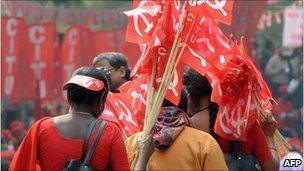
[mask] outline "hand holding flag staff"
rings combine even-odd
[[[247,54],[242,41],[239,46],[233,37],[228,38],[221,31],[217,22],[221,22],[227,24],[231,23],[232,17],[233,1],[219,0],[196,1],[192,0],[184,1],[170,1],[150,0],[148,1],[134,1],[133,5],[134,9],[124,13],[129,17],[128,28],[126,34],[126,40],[140,45],[143,49],[142,55],[132,73],[133,77],[143,74],[148,76],[147,102],[144,126],[143,131],[146,136],[150,134],[155,124],[163,102],[165,97],[173,103],[179,100],[180,96],[173,98],[167,97],[172,77],[177,68],[182,67],[186,64],[208,78],[213,88],[211,100],[219,104],[219,110],[215,125],[215,132],[219,135],[230,140],[245,141],[246,132],[255,121],[259,120],[263,121],[272,114],[266,112],[272,109],[271,101],[272,95],[261,74],[252,62]],[[287,144],[277,130],[274,139],[278,150],[282,155],[286,150]],[[176,85],[182,84],[181,78]],[[180,89],[177,94],[181,94]]]

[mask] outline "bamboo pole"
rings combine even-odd
[[[291,147],[289,144],[284,138],[278,130],[276,130],[274,136],[274,142],[280,156],[282,156],[288,152]],[[258,103],[258,107],[260,112],[260,116],[259,120],[262,122],[264,122],[273,117],[272,116],[269,112],[269,115],[262,106],[261,98],[259,96],[256,92],[254,94],[256,99]]]

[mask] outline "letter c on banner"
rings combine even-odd
[[[29,32],[30,41],[35,44],[40,44],[44,42],[46,38],[45,35],[45,29],[41,26],[37,25],[32,27],[31,28]]]
[[[17,31],[16,26],[17,28],[17,20],[14,18],[10,18],[7,22],[6,29],[7,33],[10,37],[14,37],[16,35]]]

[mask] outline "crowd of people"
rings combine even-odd
[[[272,113],[279,124],[278,126],[280,131],[291,144],[295,146],[298,150],[302,151],[303,131],[303,123],[302,119],[303,115],[302,111],[303,109],[303,47],[293,48],[275,48],[274,44],[271,40],[266,40],[263,48],[259,48],[254,42],[254,52],[255,56],[254,60],[257,66],[259,67],[270,87],[277,104],[273,107]]]
[[[75,160],[84,159],[84,154],[89,150],[84,147],[83,139],[91,132],[97,137],[98,131],[97,117],[106,120],[106,125],[91,160],[90,164],[85,166],[101,170],[109,169],[115,170],[224,170],[240,167],[245,170],[251,169],[274,170],[279,170],[280,164],[280,158],[274,143],[274,133],[277,127],[292,146],[292,151],[302,155],[302,121],[303,67],[302,63],[303,57],[302,48],[281,50],[274,48],[272,43],[267,42],[264,50],[254,49],[254,60],[264,75],[270,86],[277,104],[272,111],[274,118],[261,123],[256,123],[248,130],[246,142],[230,141],[218,136],[213,129],[219,105],[209,100],[213,89],[206,78],[190,68],[185,69],[182,96],[178,107],[165,99],[153,133],[147,136],[139,132],[124,140],[120,129],[113,123],[104,119],[102,114],[108,91],[114,93],[119,92],[119,87],[131,80],[129,66],[123,54],[113,52],[101,54],[94,59],[92,67],[82,67],[77,69],[70,80],[64,85],[64,89],[67,93],[68,110],[57,111],[58,115],[54,117],[46,117],[32,124],[26,133],[22,121],[13,121],[8,128],[2,129],[1,135],[2,157],[1,169],[7,170],[10,164],[10,170],[18,170],[22,169],[33,170],[40,166],[42,170],[68,170],[75,167]],[[234,165],[233,153],[251,159],[244,166]],[[83,80],[92,81],[93,85],[83,84]],[[88,144],[94,144],[94,140],[89,137]]]

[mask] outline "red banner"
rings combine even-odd
[[[111,30],[102,30],[93,33],[94,41],[95,54],[93,55],[95,56],[99,55],[99,54],[104,52],[115,51],[116,48],[117,50],[117,42],[115,40],[115,35],[113,31]]]
[[[21,49],[24,45],[24,35],[26,26],[24,19],[20,18],[8,17],[3,17],[1,23],[1,35],[2,33],[1,41],[2,45],[1,46],[2,49],[1,54],[1,68],[2,86],[1,90],[2,94],[1,97],[6,98],[14,102],[15,102],[21,99],[20,92],[21,94],[19,87],[22,83],[20,78],[20,71],[21,65],[20,61],[22,58],[22,53]]]
[[[60,56],[62,65],[62,79],[63,83],[64,83],[69,80],[69,79],[76,68],[82,65],[81,61],[82,55],[82,35],[81,37],[82,29],[83,27],[79,25],[75,25],[75,26],[70,27],[65,34],[62,44],[61,48],[61,52]]]
[[[27,31],[27,44],[25,49],[26,59],[25,72],[26,70],[25,79],[26,77],[25,86],[25,94],[27,99],[37,99],[38,97],[41,99],[50,99],[54,97],[54,89],[55,87],[54,82],[55,76],[54,72],[56,49],[56,30],[55,23],[45,23],[43,24],[34,24],[29,26]],[[39,93],[36,92],[39,91]]]
[[[232,0],[220,0],[222,1],[216,0],[207,0],[203,1],[195,0],[189,0],[188,3],[187,9],[190,11],[197,13],[203,13],[207,15],[217,21],[230,25],[232,21],[232,14],[234,1]]]
[[[131,43],[126,41],[124,36],[121,35],[125,35],[125,29],[119,29],[114,31],[115,37],[115,41],[118,47],[118,51],[122,53],[127,57],[128,61],[129,64],[131,68],[133,68],[138,60],[141,54],[140,49],[138,45],[139,44]]]

